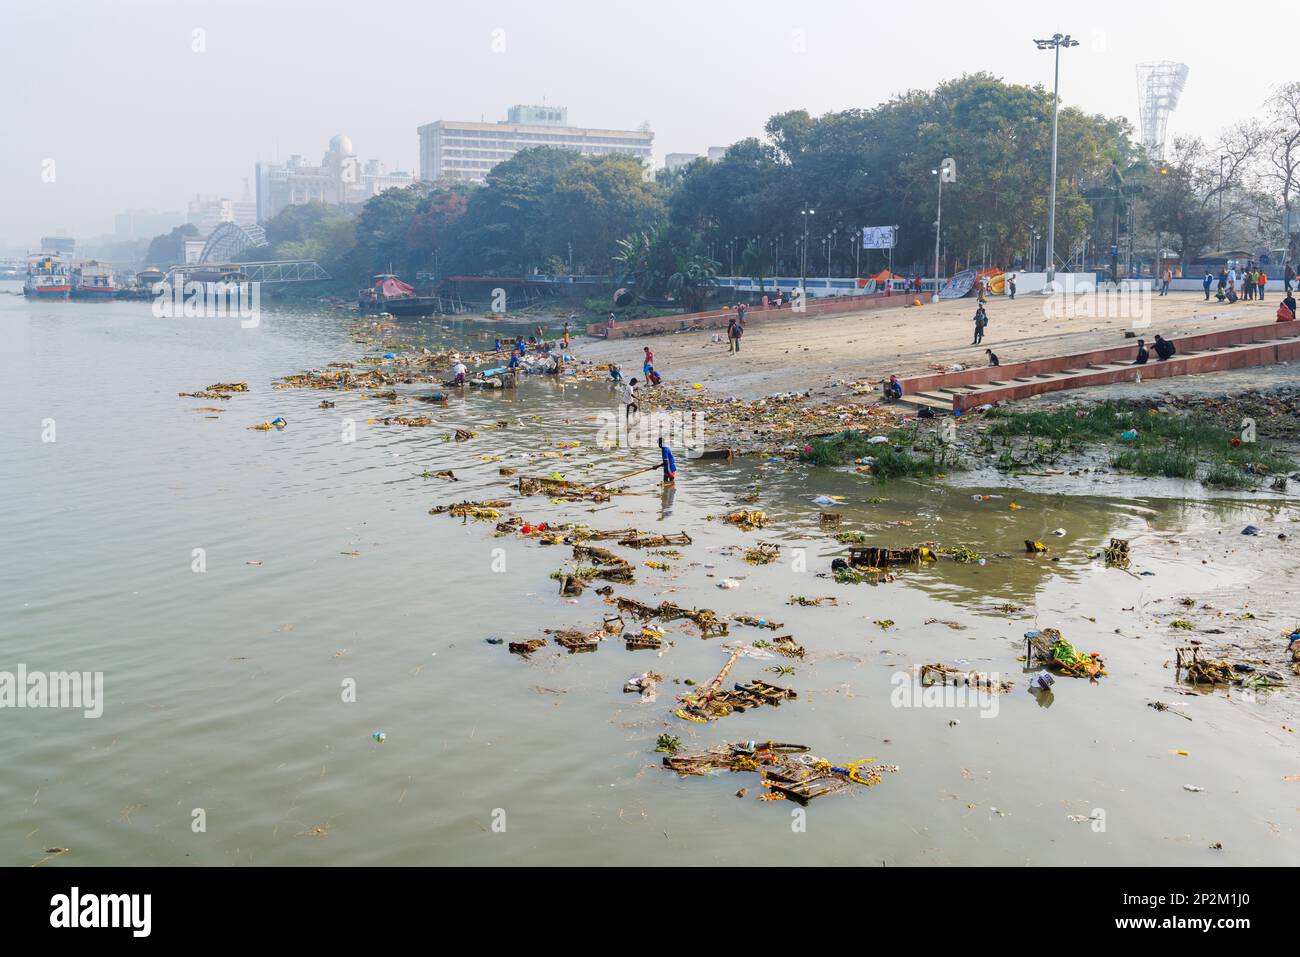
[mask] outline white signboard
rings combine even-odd
[[[890,249],[895,247],[895,226],[869,226],[863,228],[863,249]]]

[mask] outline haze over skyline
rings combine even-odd
[[[655,134],[655,164],[672,152],[698,153],[761,133],[773,113],[802,108],[815,114],[873,106],[901,92],[982,70],[1016,83],[1052,85],[1052,54],[1034,49],[1032,38],[1070,32],[1082,45],[1062,53],[1062,102],[1096,113],[1127,116],[1137,131],[1136,63],[1167,58],[1189,64],[1190,76],[1168,136],[1197,135],[1212,140],[1223,128],[1252,115],[1273,86],[1291,78],[1253,34],[1235,56],[1224,55],[1213,7],[1192,4],[1177,8],[1104,2],[1054,15],[1029,0],[1010,0],[993,13],[973,14],[969,5],[948,2],[879,11],[838,0],[799,6],[763,0],[693,4],[670,0],[653,7],[566,0],[541,5],[520,2],[347,4],[329,0],[194,2],[72,0],[55,8],[24,5],[8,8],[0,64],[7,91],[0,113],[8,148],[0,152],[0,245],[34,245],[39,236],[66,230],[81,238],[110,233],[113,215],[129,207],[180,211],[194,195],[241,197],[258,160],[281,160],[296,152],[316,163],[334,133],[350,135],[359,157],[418,172],[416,127],[436,119],[500,121],[515,102],[567,106],[572,125],[628,129],[647,122]],[[1278,0],[1252,6],[1252,24],[1282,23],[1296,12]],[[54,160],[54,182],[41,178],[48,160]],[[203,30],[203,51],[195,52],[195,30]]]

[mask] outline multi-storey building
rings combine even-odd
[[[567,107],[515,105],[509,109],[507,120],[495,123],[440,120],[419,127],[421,180],[432,183],[453,182],[482,182],[493,167],[527,148],[542,146],[571,150],[586,156],[627,154],[642,160],[649,168],[654,134],[648,128],[632,131],[583,128],[568,126]]]

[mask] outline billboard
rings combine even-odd
[[[868,226],[863,228],[863,249],[890,249],[895,247],[895,226]]]

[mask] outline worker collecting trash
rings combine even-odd
[[[661,450],[663,474],[663,483],[666,485],[674,484],[676,471],[674,456],[669,447],[661,436],[657,441]]]

